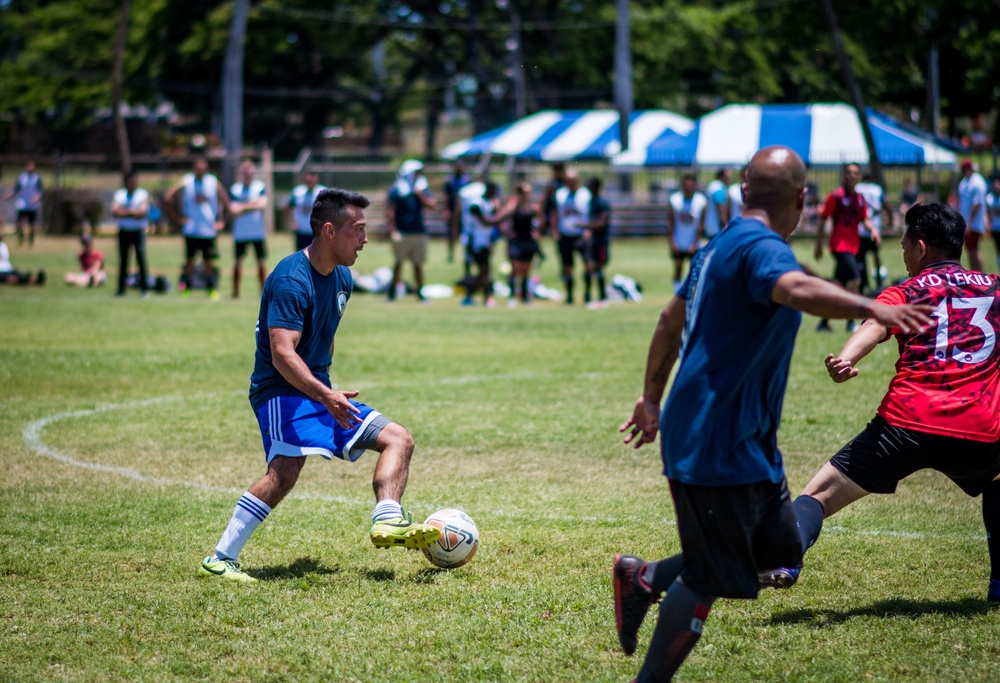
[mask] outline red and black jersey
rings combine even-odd
[[[860,246],[859,227],[868,215],[867,206],[863,197],[857,192],[848,192],[844,187],[840,187],[828,195],[819,212],[822,218],[833,218],[833,225],[830,237],[829,246],[831,253],[846,253],[857,254]]]
[[[888,304],[927,304],[935,307],[931,325],[917,334],[903,334],[896,328],[889,332],[897,338],[900,356],[896,366],[896,373],[878,410],[879,414],[893,426],[929,433],[985,442],[997,441],[1000,436],[1000,355],[996,349],[1000,322],[1000,287],[996,276],[965,270],[959,263],[947,261],[930,264],[916,276],[902,284],[891,287],[878,296],[877,301]]]

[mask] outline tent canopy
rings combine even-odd
[[[687,134],[667,130],[645,148],[635,144],[612,161],[617,166],[659,166],[682,165],[732,166],[745,164],[757,149],[774,144],[791,146],[809,165],[839,165],[847,162],[868,163],[869,157],[859,119],[851,106],[843,103],[760,105],[735,104],[725,106],[700,118]],[[930,135],[923,135],[908,129],[884,114],[868,109],[867,113],[881,164],[890,165],[952,165],[958,162],[954,152],[937,143]]]
[[[489,153],[538,160],[552,161],[580,159],[603,159],[612,157],[621,151],[618,126],[619,114],[613,110],[567,111],[545,110],[505,126],[481,134],[470,139],[451,144],[443,150],[442,156],[448,159]],[[666,110],[635,111],[630,115],[629,132],[630,145],[645,147],[668,131],[690,132],[695,123],[690,119]]]

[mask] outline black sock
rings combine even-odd
[[[597,275],[598,299],[602,301],[606,300],[606,289],[605,278],[602,270]]]
[[[675,582],[684,565],[682,554],[678,554],[663,560],[647,563],[641,575],[641,581],[655,593],[659,595],[665,592]]]
[[[987,541],[991,567],[990,580],[1000,580],[1000,481],[993,481],[984,492],[982,496],[983,517],[987,533]]]
[[[640,672],[636,679],[636,683],[663,682],[670,681],[700,637],[703,625],[708,616],[715,598],[702,595],[692,590],[680,581],[676,581],[669,589],[659,609],[659,617],[647,655]]]
[[[564,275],[563,278],[565,284],[566,290],[566,299],[569,303],[573,301],[574,293],[574,279],[572,275]]]
[[[822,505],[813,497],[806,495],[801,495],[793,501],[793,506],[797,520],[803,553],[813,545],[820,534],[824,517],[824,510]]]
[[[529,300],[528,279],[526,275],[525,277],[521,278],[521,298],[523,302],[527,302]]]
[[[589,302],[591,299],[591,290],[592,278],[590,273],[586,272],[584,275],[584,298],[585,302]]]

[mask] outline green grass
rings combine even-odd
[[[668,297],[669,267],[661,241],[616,243],[611,271],[630,274],[645,285],[647,301],[595,311],[545,301],[530,308],[462,309],[455,298],[423,306],[357,294],[337,337],[334,380],[411,430],[418,443],[405,502],[419,517],[445,505],[464,508],[480,525],[483,543],[473,563],[455,571],[436,570],[418,553],[376,551],[368,541],[373,456],[352,464],[311,460],[295,490],[251,540],[240,559],[260,583],[230,586],[197,577],[198,562],[213,548],[239,494],[263,472],[257,427],[246,399],[256,313],[256,284],[246,275],[241,300],[210,303],[201,295],[113,299],[111,291],[64,288],[60,276],[74,265],[75,241],[44,239],[32,250],[11,248],[18,268],[47,267],[51,280],[45,288],[0,288],[0,680],[119,681],[144,680],[361,681],[625,681],[634,675],[642,659],[624,657],[618,649],[611,606],[610,559],[617,550],[658,558],[678,551],[672,506],[655,447],[636,451],[621,445],[616,426],[632,411],[655,318]],[[984,599],[988,569],[979,505],[936,473],[920,473],[903,484],[896,496],[864,499],[829,522],[794,591],[764,593],[757,602],[719,601],[679,681],[994,681],[1000,679],[1000,622]],[[816,335],[807,316],[795,353],[780,438],[793,492],[871,417],[892,371],[894,348],[879,347],[855,381],[838,387],[827,380],[821,358],[839,349],[847,334]],[[151,240],[152,269],[175,276],[182,247],[176,237]],[[428,281],[449,283],[458,274],[435,243]],[[390,261],[385,243],[367,247],[355,270],[369,271]],[[272,238],[272,264],[289,251],[291,236]],[[883,249],[893,274],[902,273],[897,245]],[[547,285],[559,287],[552,260],[542,270]],[[641,631],[639,656],[644,655],[653,623]],[[231,244],[223,241],[224,266],[229,269]],[[99,246],[112,255],[114,240],[100,238]]]

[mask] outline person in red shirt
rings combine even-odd
[[[815,256],[817,260],[822,258],[826,223],[832,222],[829,243],[829,249],[835,261],[834,279],[851,292],[860,293],[863,265],[857,258],[860,247],[859,227],[863,224],[878,245],[881,241],[881,236],[870,220],[864,198],[855,191],[855,187],[862,179],[861,167],[853,162],[844,166],[841,187],[829,194],[819,212],[821,219],[816,235]],[[817,331],[830,331],[829,321],[823,318],[817,326]],[[856,328],[856,323],[850,319],[847,323],[847,330],[852,333]]]
[[[830,354],[825,361],[829,376],[838,384],[858,375],[857,363],[877,346],[895,336],[900,351],[895,374],[872,422],[821,468],[794,502],[804,551],[818,539],[823,520],[870,493],[893,493],[899,481],[920,469],[934,469],[946,475],[971,497],[981,495],[991,566],[987,600],[1000,602],[1000,419],[1000,356],[997,345],[1000,322],[1000,285],[997,276],[966,270],[960,265],[966,221],[954,208],[938,203],[914,206],[906,212],[902,242],[904,263],[911,279],[881,292],[876,301],[886,304],[906,303],[930,307],[936,323],[911,335],[868,319],[847,342],[837,358]],[[783,568],[762,574],[762,585],[785,588],[798,578],[798,569]]]
[[[83,273],[67,273],[64,279],[67,284],[85,287],[91,287],[104,284],[107,279],[107,274],[104,268],[105,258],[102,252],[93,245],[93,239],[91,235],[85,233],[81,238],[82,251],[77,255]]]

